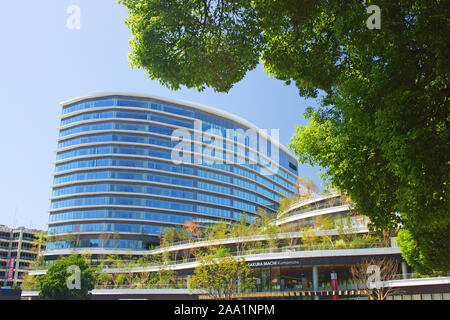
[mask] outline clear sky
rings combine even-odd
[[[143,70],[131,69],[128,64],[129,41],[131,34],[123,22],[127,10],[114,0],[1,0],[0,5],[0,100],[1,115],[0,138],[1,153],[0,162],[0,224],[47,229],[48,212],[58,133],[60,110],[59,102],[81,95],[114,91],[150,94],[180,100],[186,100],[208,105],[225,110],[244,118],[262,129],[280,129],[280,142],[286,145],[293,134],[297,124],[306,125],[303,113],[307,106],[316,106],[318,101],[301,99],[295,86],[285,86],[283,82],[268,77],[261,65],[250,73],[227,94],[206,90],[202,92],[187,89],[172,91],[163,87],[156,81],[150,81]],[[81,29],[69,30],[66,25],[69,15],[66,10],[71,4],[81,8]],[[300,176],[311,177],[321,190],[318,168],[300,165]]]

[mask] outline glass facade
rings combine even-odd
[[[142,235],[155,242],[165,227],[181,227],[186,221],[196,221],[200,224],[214,223],[219,220],[237,221],[244,212],[250,221],[256,217],[259,207],[271,213],[277,211],[279,198],[293,195],[297,175],[297,161],[284,147],[278,148],[269,141],[269,137],[245,125],[246,122],[233,116],[225,116],[220,111],[195,105],[168,102],[161,99],[139,96],[107,95],[94,98],[79,99],[75,102],[63,103],[49,219],[49,233],[56,236],[47,249],[67,248],[74,245],[64,237],[76,237],[76,247],[97,247],[144,250]],[[184,150],[188,155],[182,163],[174,161],[174,149],[180,145],[179,133],[181,129],[190,140]],[[121,240],[108,240],[105,234],[113,234]],[[256,141],[251,135],[252,129],[256,134]]]

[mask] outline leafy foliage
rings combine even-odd
[[[368,1],[310,0],[200,1],[120,0],[129,10],[127,23],[133,35],[131,42],[131,65],[146,69],[150,77],[173,89],[184,86],[201,89],[211,87],[218,91],[227,91],[261,60],[268,74],[287,83],[295,83],[301,96],[312,98],[321,97],[321,107],[305,112],[310,124],[296,129],[296,135],[289,146],[294,149],[301,162],[324,167],[323,178],[355,201],[357,211],[369,217],[378,230],[395,229],[401,223],[412,235],[433,269],[449,270],[450,245],[448,236],[450,232],[449,201],[449,149],[448,110],[450,54],[448,43],[450,7],[445,1],[433,0]],[[381,29],[369,30],[365,22],[371,15],[365,11],[371,3],[381,7]]]
[[[128,8],[129,15],[125,22],[133,34],[130,44],[132,51],[130,55],[131,66],[144,68],[151,79],[157,79],[164,85],[172,89],[179,89],[181,85],[202,90],[206,87],[213,87],[220,91],[228,91],[232,85],[242,79],[249,68],[254,69],[259,61],[259,52],[261,35],[258,26],[256,13],[251,8],[251,2],[241,1],[210,1],[148,0],[118,0]]]
[[[422,248],[419,247],[416,240],[412,237],[411,233],[407,230],[400,230],[397,237],[397,241],[401,249],[402,255],[408,264],[413,267],[415,271],[419,273],[424,275],[428,275],[432,273],[432,270],[428,267],[429,263],[425,260],[426,258],[422,252]]]
[[[33,275],[27,274],[23,279],[23,281],[20,287],[23,291],[31,291],[36,290],[39,286],[39,284],[38,277]]]
[[[228,255],[228,256],[213,257],[211,256],[203,257],[200,261],[200,265],[194,269],[194,274],[189,280],[189,285],[191,289],[202,289],[207,290],[209,295],[214,299],[223,299],[230,300],[233,294],[239,290],[244,291],[252,288],[255,286],[255,282],[251,275],[251,270],[250,268],[243,259],[238,259]]]
[[[39,295],[42,298],[55,300],[86,300],[91,298],[89,291],[94,288],[95,282],[94,270],[87,265],[86,260],[76,255],[72,255],[67,257],[61,258],[53,263],[48,269],[45,275],[38,277],[40,290]],[[68,289],[67,282],[71,274],[66,272],[70,266],[79,266],[81,273],[80,281],[81,287],[80,289]]]

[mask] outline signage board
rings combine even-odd
[[[257,268],[258,267],[276,267],[283,266],[300,265],[300,261],[298,260],[269,260],[269,261],[249,262],[247,263],[249,267]]]
[[[14,272],[14,268],[15,258],[10,258],[9,268],[8,273],[8,278],[6,279],[10,280],[13,279]]]

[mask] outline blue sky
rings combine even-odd
[[[305,125],[306,121],[302,115],[307,106],[316,106],[318,101],[301,99],[295,86],[286,86],[280,81],[270,78],[263,71],[261,65],[250,73],[227,94],[206,90],[202,92],[187,89],[172,91],[163,87],[156,81],[150,81],[143,70],[131,69],[128,64],[129,41],[131,34],[123,22],[127,11],[114,0],[47,0],[43,1],[29,0],[3,0],[0,4],[0,28],[2,45],[0,52],[0,104],[2,120],[0,128],[0,144],[2,152],[0,159],[0,224],[12,226],[22,226],[46,229],[53,173],[60,112],[59,102],[78,96],[93,93],[118,91],[151,94],[174,99],[192,101],[222,109],[242,117],[263,129],[280,129],[280,142],[287,145],[297,124]],[[81,10],[81,30],[69,30],[66,25],[69,15],[66,11],[70,5],[77,5]],[[300,176],[310,176],[322,190],[318,169],[300,165]]]

